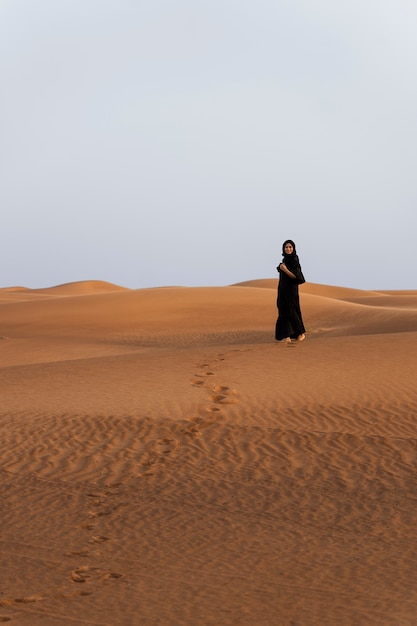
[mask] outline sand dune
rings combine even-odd
[[[123,291],[127,288],[122,287],[103,281],[79,281],[45,288],[35,289],[31,289],[19,286],[0,289],[0,302],[18,302],[24,300],[32,301],[38,299],[54,297],[88,295],[118,291]]]
[[[289,347],[273,340],[277,280],[266,278],[224,287],[171,287],[131,290],[95,280],[36,290],[19,287],[0,289],[0,428],[2,447],[0,470],[2,583],[0,590],[0,622],[45,626],[66,624],[207,626],[414,625],[417,621],[415,528],[416,524],[417,400],[415,387],[417,324],[417,292],[369,291],[314,284],[301,286],[301,303],[308,332],[306,342]]]

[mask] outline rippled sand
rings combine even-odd
[[[301,304],[308,333],[305,342],[291,346],[274,341],[276,281],[267,279],[225,287],[197,288],[174,287],[132,290],[93,280],[39,290],[20,288],[0,289],[0,562],[0,622],[37,626],[76,624],[139,626],[396,626],[417,624],[416,562],[417,370],[417,291],[374,292],[307,284],[301,287]]]

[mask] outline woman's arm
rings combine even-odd
[[[293,279],[294,279],[298,278],[286,267],[285,263],[281,263],[279,266],[279,270],[280,269],[286,273],[287,275]]]

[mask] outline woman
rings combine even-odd
[[[279,341],[285,339],[288,344],[297,340],[302,342],[305,338],[305,329],[302,318],[299,299],[298,285],[304,283],[305,281],[296,251],[295,243],[291,240],[286,240],[283,244],[282,248],[283,260],[277,268],[280,277],[279,279],[277,303],[278,311],[278,319],[276,325],[275,338]]]

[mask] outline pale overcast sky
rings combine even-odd
[[[415,0],[34,0],[0,0],[0,206],[3,219],[0,286],[45,287],[80,280],[103,280],[133,288],[173,285],[224,285],[252,279],[275,277],[284,238],[295,239],[305,277],[311,282],[369,289],[417,289],[417,34],[417,5]]]

